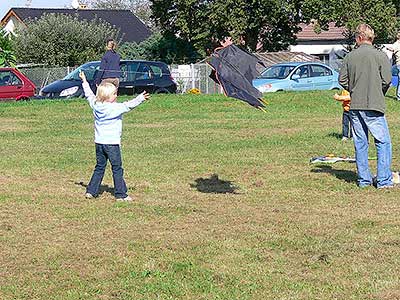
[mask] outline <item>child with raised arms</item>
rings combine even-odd
[[[108,159],[111,162],[114,185],[114,194],[117,201],[130,201],[134,200],[127,194],[127,187],[123,175],[121,152],[122,115],[130,111],[144,101],[151,97],[148,93],[144,92],[132,100],[121,103],[116,102],[117,96],[117,88],[111,83],[106,82],[102,83],[98,86],[96,95],[95,96],[86,79],[84,72],[80,71],[79,76],[81,79],[84,92],[89,104],[93,111],[94,119],[95,135],[96,165],[92,177],[86,189],[86,198],[93,198],[98,196],[99,190],[105,171]]]

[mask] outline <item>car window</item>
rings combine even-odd
[[[301,66],[295,70],[294,74],[300,76],[300,78],[305,78],[309,77],[309,69],[307,65],[303,65],[305,66]]]
[[[332,71],[329,69],[323,66],[317,65],[312,65],[310,66],[311,70],[311,77],[328,76],[332,75]]]
[[[136,80],[144,80],[151,79],[152,76],[150,67],[146,64],[144,63],[140,63],[138,69],[136,73]]]
[[[139,64],[136,62],[128,62],[127,66],[128,76],[128,80],[126,81],[134,81],[135,77],[138,67]]]
[[[294,68],[294,66],[271,66],[261,73],[261,78],[268,79],[283,79],[287,77]]]
[[[150,65],[150,67],[154,75],[154,77],[162,77],[163,73],[162,75],[163,71],[162,70],[159,66],[155,65]]]
[[[13,72],[9,71],[0,71],[0,86],[18,85],[22,84],[22,82]]]
[[[121,74],[119,78],[120,82],[124,82],[128,81],[128,72],[127,65],[126,63],[122,63],[121,62],[120,67]]]
[[[94,80],[96,73],[100,66],[100,63],[98,62],[94,63],[87,63],[78,67],[78,68],[73,71],[66,76],[63,80],[80,80],[79,76],[79,72],[82,70],[85,74],[88,81]]]

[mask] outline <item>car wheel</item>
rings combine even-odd
[[[159,88],[161,89],[158,89],[153,93],[158,94],[169,94],[170,92],[170,91],[164,88]]]

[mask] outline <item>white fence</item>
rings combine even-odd
[[[185,93],[192,89],[198,89],[201,93],[210,94],[222,93],[222,88],[212,80],[209,76],[211,72],[212,68],[207,64],[203,63],[201,64],[179,65],[174,65],[170,66],[171,74],[172,76],[178,84],[178,92]]]

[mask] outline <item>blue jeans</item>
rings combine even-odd
[[[396,89],[396,92],[397,100],[400,100],[400,91],[399,87],[400,83],[400,78],[398,77],[398,81]],[[400,65],[396,65],[398,75],[399,77],[400,75]]]
[[[107,163],[107,159],[111,162],[113,176],[114,186],[114,193],[116,198],[123,198],[127,197],[127,187],[123,177],[123,172],[121,155],[120,146],[118,145],[99,144],[95,143],[96,155],[96,165],[93,174],[89,183],[87,187],[86,192],[91,194],[94,196],[98,195],[101,183],[104,176],[105,170]]]
[[[388,127],[386,119],[383,113],[375,111],[351,110],[350,115],[354,143],[356,156],[356,161],[358,176],[358,185],[361,187],[367,186],[372,184],[372,178],[368,164],[368,130],[374,138],[377,154],[377,187],[380,188],[380,187],[393,185],[392,180],[392,174],[390,169],[392,157],[392,146]]]
[[[352,138],[351,129],[351,125],[349,113],[348,111],[343,111],[342,120],[342,137]]]

